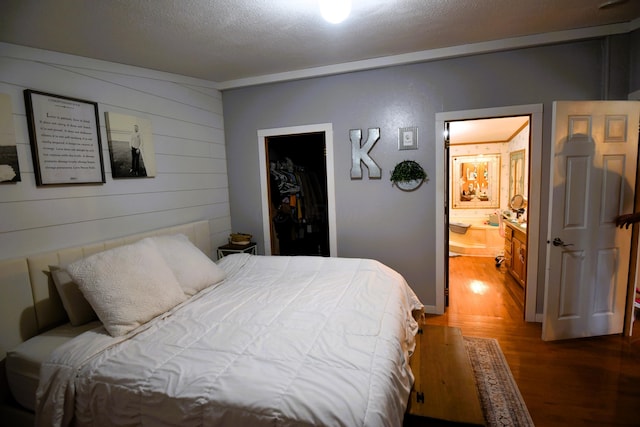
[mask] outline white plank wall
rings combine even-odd
[[[11,95],[21,178],[22,182],[0,184],[0,259],[9,259],[59,248],[77,245],[197,220],[208,219],[211,226],[212,249],[225,243],[231,230],[226,155],[221,94],[213,82],[53,52],[0,43],[0,92]],[[23,92],[26,88],[96,102],[98,106],[106,183],[101,185],[36,186],[28,132]],[[142,117],[151,121],[157,168],[156,178],[112,179],[104,112],[114,112]]]

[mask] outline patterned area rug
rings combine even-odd
[[[533,422],[497,340],[490,338],[463,337],[467,351],[469,355],[474,372],[479,392],[480,401],[484,412],[488,427],[501,426],[534,426]]]

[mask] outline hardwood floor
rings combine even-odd
[[[450,305],[443,316],[428,315],[427,323],[460,327],[464,336],[492,337],[498,340],[536,426],[640,426],[640,321],[635,321],[633,337],[611,336],[543,343],[541,339],[541,324],[525,322],[523,316],[524,291],[506,271],[505,267],[496,268],[494,259],[485,257],[451,257],[450,261]]]

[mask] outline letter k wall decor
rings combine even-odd
[[[352,158],[351,179],[362,179],[363,176],[362,167],[363,162],[368,169],[370,179],[381,179],[381,169],[370,156],[369,153],[375,144],[380,138],[380,128],[369,128],[368,131],[367,139],[362,145],[362,133],[361,129],[353,129],[349,131],[351,146]]]

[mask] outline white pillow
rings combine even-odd
[[[186,299],[185,295],[171,270],[164,261],[156,246],[148,241],[143,240],[132,244],[118,247],[83,258],[68,265],[67,270],[93,308],[106,329],[113,336],[119,336],[127,333],[172,308]]]
[[[203,289],[219,282],[226,278],[226,272],[222,269],[198,248],[183,234],[148,237],[147,239],[153,241],[157,246],[165,261],[174,274],[180,285],[185,293],[190,296],[194,295]]]
[[[50,271],[53,282],[61,299],[64,308],[69,318],[71,325],[76,326],[80,326],[98,319],[97,315],[76,284],[66,270],[57,266],[50,266]]]

